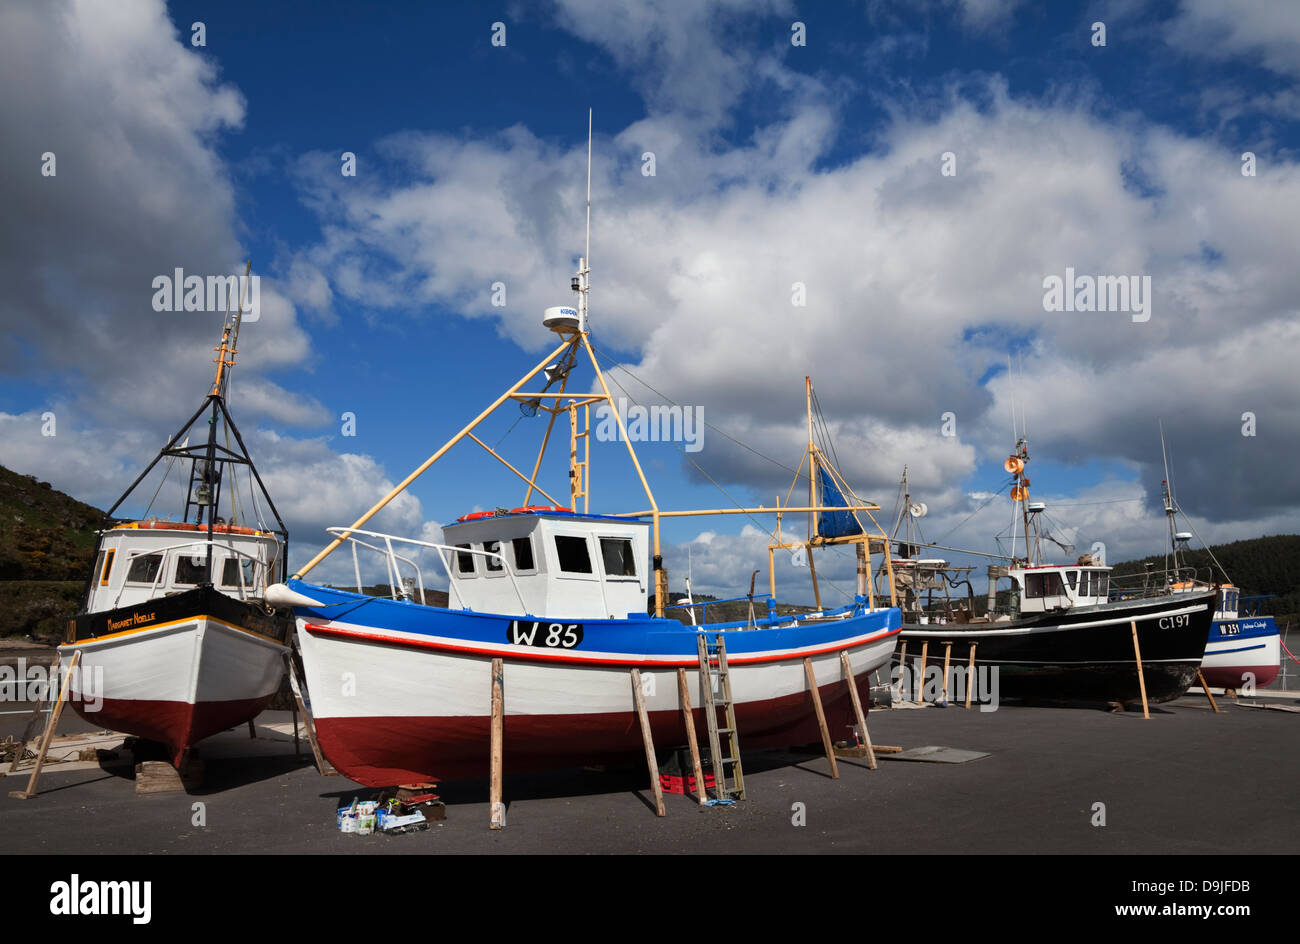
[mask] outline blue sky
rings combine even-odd
[[[266,292],[263,318],[245,328],[230,403],[305,555],[327,524],[346,524],[543,355],[554,338],[539,326],[542,306],[569,302],[568,279],[581,248],[587,108],[594,110],[592,331],[595,346],[717,427],[788,467],[800,456],[804,374],[812,375],[850,482],[890,510],[903,464],[932,510],[926,534],[987,548],[1009,514],[1001,501],[970,517],[1003,476],[1013,396],[1029,427],[1035,487],[1077,531],[1080,550],[1104,540],[1113,559],[1161,550],[1158,420],[1169,431],[1181,499],[1213,541],[1296,529],[1300,492],[1286,470],[1297,456],[1296,386],[1283,353],[1296,338],[1296,274],[1286,261],[1300,199],[1296,160],[1300,11],[1260,0],[1235,5],[1230,16],[1204,0],[1142,3],[933,0],[831,4],[706,2],[512,4],[491,12],[474,5],[138,2],[103,8],[81,3],[15,4],[4,11],[4,78],[29,94],[4,106],[7,278],[0,384],[0,462],[106,505],[201,397],[220,317],[149,310],[152,273],[232,271],[250,256]],[[696,461],[724,495],[668,445],[641,449],[663,508],[770,502],[789,473],[709,432]],[[425,477],[387,523],[416,535],[471,509],[519,502],[519,481],[467,443]],[[722,591],[762,564],[764,539],[737,519],[673,523],[666,532],[675,575],[690,541],[697,583]],[[1151,274],[1157,290],[1150,324],[1116,313],[1045,313],[1041,280],[1069,265],[1095,274]],[[594,455],[594,511],[645,507],[622,454],[606,445]],[[481,437],[529,465],[543,424],[506,407]],[[60,155],[56,178],[34,174],[47,149]],[[59,437],[35,433],[47,411],[59,416]],[[356,154],[357,177],[339,174],[341,153]],[[1258,176],[1239,173],[1244,151],[1257,155]],[[505,308],[489,303],[494,281],[508,288]],[[356,414],[356,437],[341,435],[342,413]],[[205,24],[206,47],[191,46],[193,22]],[[808,305],[791,305],[794,283],[806,285]],[[1256,436],[1242,436],[1244,413],[1258,417]],[[491,45],[495,21],[505,23],[506,45]],[[793,23],[803,23],[807,45],[791,45]],[[543,483],[563,489],[563,464]],[[950,411],[958,434],[939,434]],[[949,150],[958,172],[939,173]]]

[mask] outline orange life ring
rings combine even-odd
[[[551,512],[572,512],[572,508],[560,506],[524,506],[511,509],[510,514],[527,514]]]
[[[457,519],[460,522],[465,522],[477,520],[496,515],[496,511],[481,511],[464,515]]]

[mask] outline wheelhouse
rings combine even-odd
[[[92,613],[143,603],[148,600],[194,589],[205,581],[209,541],[207,527],[187,523],[146,521],[119,525],[102,532],[85,611]],[[260,599],[275,567],[282,543],[272,532],[219,524],[214,526],[212,537],[212,586],[219,592],[238,599]]]
[[[1007,573],[1019,595],[1020,613],[1038,613],[1104,603],[1109,599],[1109,577],[1111,568],[1099,566],[1063,565],[1046,565],[1024,568],[1009,568]]]
[[[470,514],[444,528],[445,556],[450,574],[449,607],[484,612],[564,618],[623,618],[647,613],[649,561],[649,523],[632,519],[555,510],[518,509],[510,512],[490,512]]]

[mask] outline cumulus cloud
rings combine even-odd
[[[1062,461],[1119,460],[1149,470],[1156,417],[1179,438],[1219,444],[1198,454],[1213,501],[1189,468],[1184,481],[1208,514],[1240,519],[1261,497],[1239,470],[1245,447],[1275,461],[1300,432],[1294,413],[1281,409],[1300,276],[1286,258],[1291,221],[1300,209],[1300,178],[1293,164],[1276,164],[1258,178],[1242,178],[1237,157],[1215,144],[1125,117],[1101,119],[1083,102],[1017,100],[995,78],[982,89],[979,105],[955,93],[936,117],[897,116],[874,152],[829,170],[815,165],[833,117],[822,109],[760,127],[747,147],[718,152],[697,136],[664,137],[672,161],[659,160],[661,177],[644,178],[637,169],[659,126],[648,120],[596,142],[592,320],[597,345],[640,352],[630,369],[681,403],[705,405],[708,420],[792,464],[802,435],[802,377],[811,370],[848,478],[864,495],[889,493],[906,461],[923,487],[949,486],[1007,447],[1008,387],[996,377],[1011,344],[1029,342],[1031,354],[1022,390],[1040,450]],[[386,143],[387,152],[414,175],[403,183],[335,190],[318,204],[332,236],[309,254],[356,263],[335,291],[401,296],[405,288],[474,316],[500,318],[501,330],[527,347],[541,346],[536,312],[563,294],[582,231],[583,147],[560,150],[515,127],[498,136],[466,142],[411,134]],[[1043,279],[1070,268],[1089,274],[1151,275],[1154,299],[1150,321],[1136,323],[1128,312],[1045,312]],[[715,478],[770,487],[780,471],[714,435],[696,460]],[[1244,410],[1266,411],[1269,433],[1243,442],[1239,417]],[[1300,502],[1300,484],[1271,477],[1270,504]],[[488,304],[488,285],[499,277],[511,290],[506,312]],[[956,177],[939,173],[944,152],[955,154]],[[940,436],[944,413],[955,415],[956,437]]]
[[[1181,0],[1177,13],[1166,25],[1166,35],[1170,44],[1185,51],[1213,59],[1248,58],[1273,71],[1290,76],[1300,76],[1300,20],[1293,5],[1272,0],[1238,0],[1230,5],[1210,0]]]
[[[0,98],[0,123],[6,142],[0,153],[0,191],[6,210],[0,233],[0,276],[6,287],[0,322],[8,341],[0,350],[0,368],[17,377],[54,369],[69,379],[65,389],[75,409],[121,426],[140,420],[159,431],[166,427],[175,390],[201,391],[211,376],[210,349],[218,339],[224,312],[158,312],[153,306],[156,276],[242,274],[244,258],[230,176],[215,147],[220,137],[240,130],[247,105],[237,88],[222,82],[214,61],[183,43],[160,0],[105,3],[64,1],[36,4],[7,4],[0,11],[0,83],[12,92]],[[309,347],[291,306],[268,278],[261,287],[262,317],[244,326],[240,371],[246,377],[304,359]],[[269,412],[282,421],[312,421],[313,414],[302,410]]]

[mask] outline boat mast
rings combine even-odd
[[[1177,508],[1173,495],[1162,420],[1158,420],[1160,435],[1164,473],[1164,478],[1161,483],[1163,505],[1165,510],[1169,542],[1169,549],[1166,554],[1166,580],[1176,581],[1181,570],[1176,527]],[[1172,570],[1168,567],[1172,555]]]
[[[817,470],[817,448],[813,439],[811,389],[811,379],[807,374],[805,378],[808,443],[809,475],[808,498],[808,508],[816,507],[820,504],[817,500],[816,476]],[[822,607],[812,548],[813,538],[816,532],[813,522],[815,516],[810,513],[808,521],[808,542],[807,559],[814,592],[815,605],[819,611]]]

